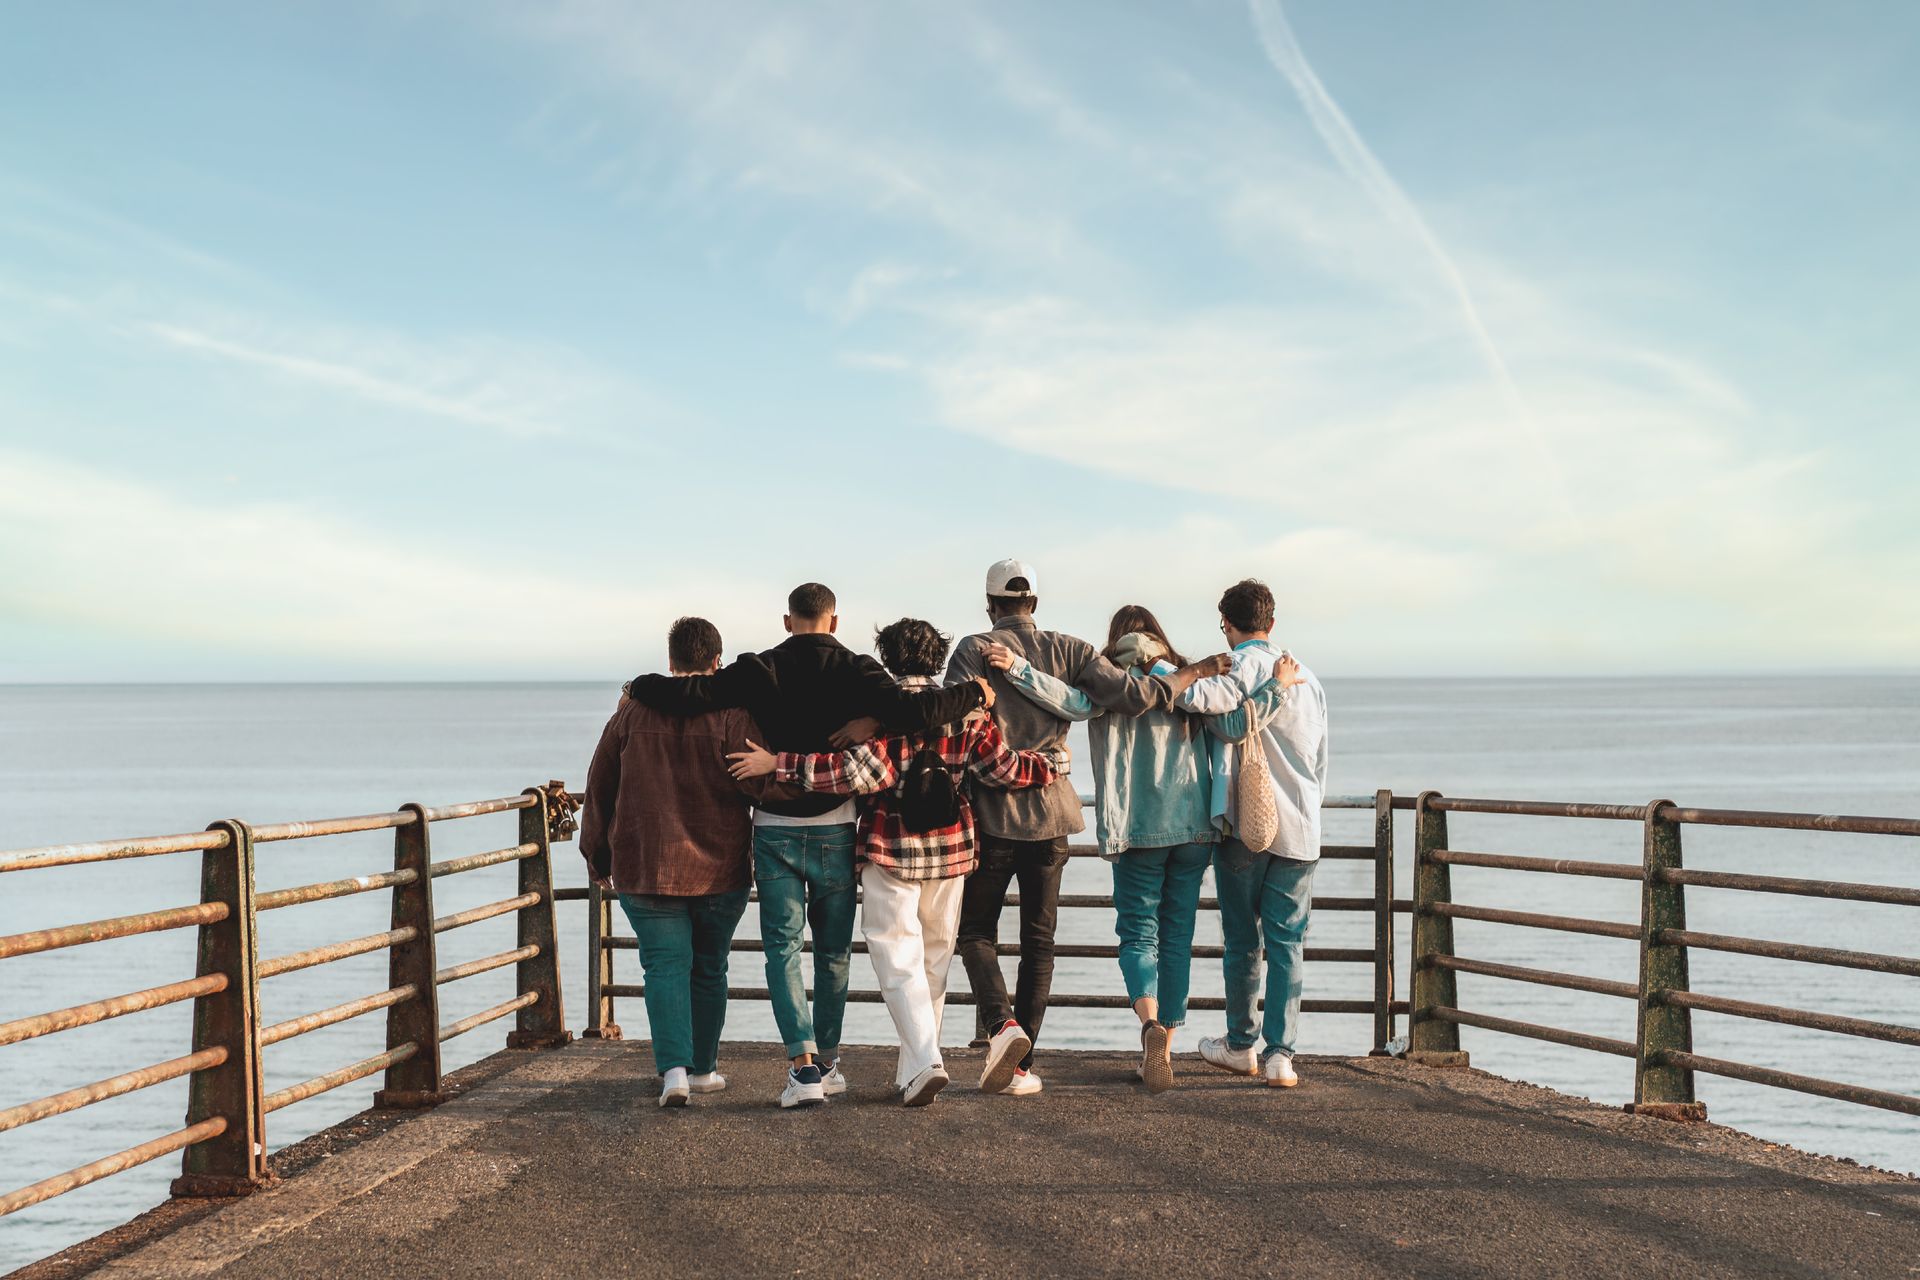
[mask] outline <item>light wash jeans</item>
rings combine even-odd
[[[1313,872],[1318,863],[1253,852],[1235,838],[1217,845],[1214,862],[1223,936],[1227,1043],[1233,1049],[1251,1048],[1255,1043],[1255,1002],[1259,991],[1263,948],[1267,965],[1264,1014],[1261,1029],[1266,1053],[1293,1054],[1297,1038],[1303,978],[1303,945],[1309,921]]]
[[[636,935],[645,977],[645,1000],[655,1069],[661,1075],[678,1066],[699,1075],[715,1070],[727,1006],[729,947],[748,900],[748,888],[731,892],[699,896],[619,895],[619,901]]]
[[[905,1088],[921,1071],[941,1062],[940,1041],[948,973],[954,949],[965,877],[918,881],[903,880],[871,862],[861,869],[861,884],[865,894],[860,921],[878,983],[900,1039],[895,1086]]]
[[[756,826],[753,841],[755,876],[760,894],[759,917],[770,1003],[789,1058],[808,1053],[829,1061],[838,1057],[849,979],[849,966],[856,900],[854,861],[855,829],[853,823],[824,826]],[[810,1012],[802,964],[803,928],[812,928],[814,993]]]
[[[1153,996],[1158,1004],[1157,1020],[1169,1027],[1181,1025],[1186,1017],[1195,922],[1204,875],[1213,855],[1212,843],[1191,843],[1169,847],[1129,849],[1112,862],[1119,964],[1130,1003]]]

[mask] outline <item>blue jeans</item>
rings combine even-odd
[[[1223,935],[1225,995],[1228,1046],[1239,1050],[1255,1044],[1255,1001],[1259,989],[1263,946],[1267,963],[1264,1015],[1261,1028],[1266,1052],[1293,1053],[1297,1037],[1303,978],[1303,944],[1309,921],[1312,878],[1316,863],[1252,852],[1238,840],[1230,839],[1217,847],[1214,863]]]
[[[1191,843],[1172,847],[1133,849],[1119,855],[1112,864],[1119,964],[1130,1002],[1153,996],[1158,1004],[1157,1020],[1168,1027],[1180,1025],[1186,1017],[1195,921],[1204,876],[1214,850],[1210,843]]]
[[[715,1071],[727,1004],[727,980],[730,944],[748,901],[747,888],[731,892],[700,896],[620,895],[619,900],[637,938],[645,979],[645,999],[656,1071],[661,1075],[678,1066],[699,1074]]]
[[[756,826],[753,843],[755,874],[760,896],[760,925],[770,1003],[789,1058],[809,1053],[830,1061],[838,1055],[848,988],[850,956],[856,909],[855,830],[853,823],[824,826]],[[810,925],[814,950],[814,997],[810,1013],[801,962],[804,927]]]

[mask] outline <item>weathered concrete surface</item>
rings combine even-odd
[[[338,1151],[272,1190],[192,1218],[86,1274],[120,1277],[235,1276],[819,1275],[1074,1276],[1920,1275],[1920,1182],[1773,1147],[1723,1129],[1644,1120],[1472,1072],[1427,1071],[1384,1060],[1306,1060],[1300,1089],[1273,1091],[1182,1058],[1179,1088],[1156,1099],[1139,1091],[1121,1054],[1043,1054],[1047,1090],[1035,1098],[982,1097],[969,1087],[977,1057],[955,1052],[956,1084],[931,1109],[906,1110],[888,1100],[891,1051],[849,1050],[850,1094],[814,1111],[780,1113],[773,1104],[780,1073],[776,1050],[730,1046],[731,1089],[670,1113],[655,1107],[649,1057],[641,1045],[586,1043],[519,1059],[457,1100]]]

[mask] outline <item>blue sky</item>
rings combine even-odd
[[[666,623],[684,611],[713,616],[733,648],[774,643],[786,588],[817,577],[840,592],[850,640],[902,613],[972,630],[986,563],[1012,553],[1039,565],[1047,621],[1097,637],[1115,605],[1148,603],[1190,648],[1208,645],[1219,588],[1249,574],[1275,585],[1284,640],[1325,675],[1911,668],[1920,652],[1920,251],[1920,8],[1888,4],[876,4],[413,3],[18,6],[0,43],[0,680],[609,677],[661,661]]]

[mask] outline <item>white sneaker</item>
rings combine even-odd
[[[908,1107],[924,1106],[933,1102],[938,1093],[950,1083],[950,1077],[942,1065],[937,1063],[920,1072],[906,1085],[902,1098],[903,1104]]]
[[[1041,1079],[1036,1072],[1029,1070],[1017,1070],[1003,1092],[1010,1096],[1025,1096],[1040,1093],[1043,1087]]]
[[[1298,1085],[1298,1077],[1293,1067],[1290,1055],[1278,1052],[1273,1052],[1267,1056],[1261,1072],[1264,1083],[1270,1087],[1290,1088]]]
[[[703,1094],[718,1092],[727,1088],[727,1080],[721,1073],[716,1071],[689,1076],[688,1086],[693,1093]]]
[[[825,1100],[820,1071],[816,1064],[808,1064],[801,1067],[790,1067],[785,1087],[779,1101],[781,1108],[788,1109],[821,1105]]]
[[[983,1093],[998,1093],[1006,1090],[1019,1068],[1019,1064],[1031,1048],[1031,1038],[1017,1023],[1009,1021],[989,1039],[985,1063],[978,1086]]]
[[[1224,1037],[1218,1038],[1202,1037],[1198,1046],[1200,1054],[1208,1064],[1233,1073],[1250,1076],[1258,1074],[1259,1063],[1253,1048],[1236,1049],[1229,1047]]]
[[[663,1080],[663,1087],[659,1099],[659,1106],[663,1108],[687,1106],[689,1096],[688,1073],[684,1067],[676,1067],[667,1072]]]
[[[837,1058],[831,1065],[823,1068],[822,1079],[822,1087],[824,1096],[830,1097],[844,1094],[848,1087],[847,1081],[840,1068]]]

